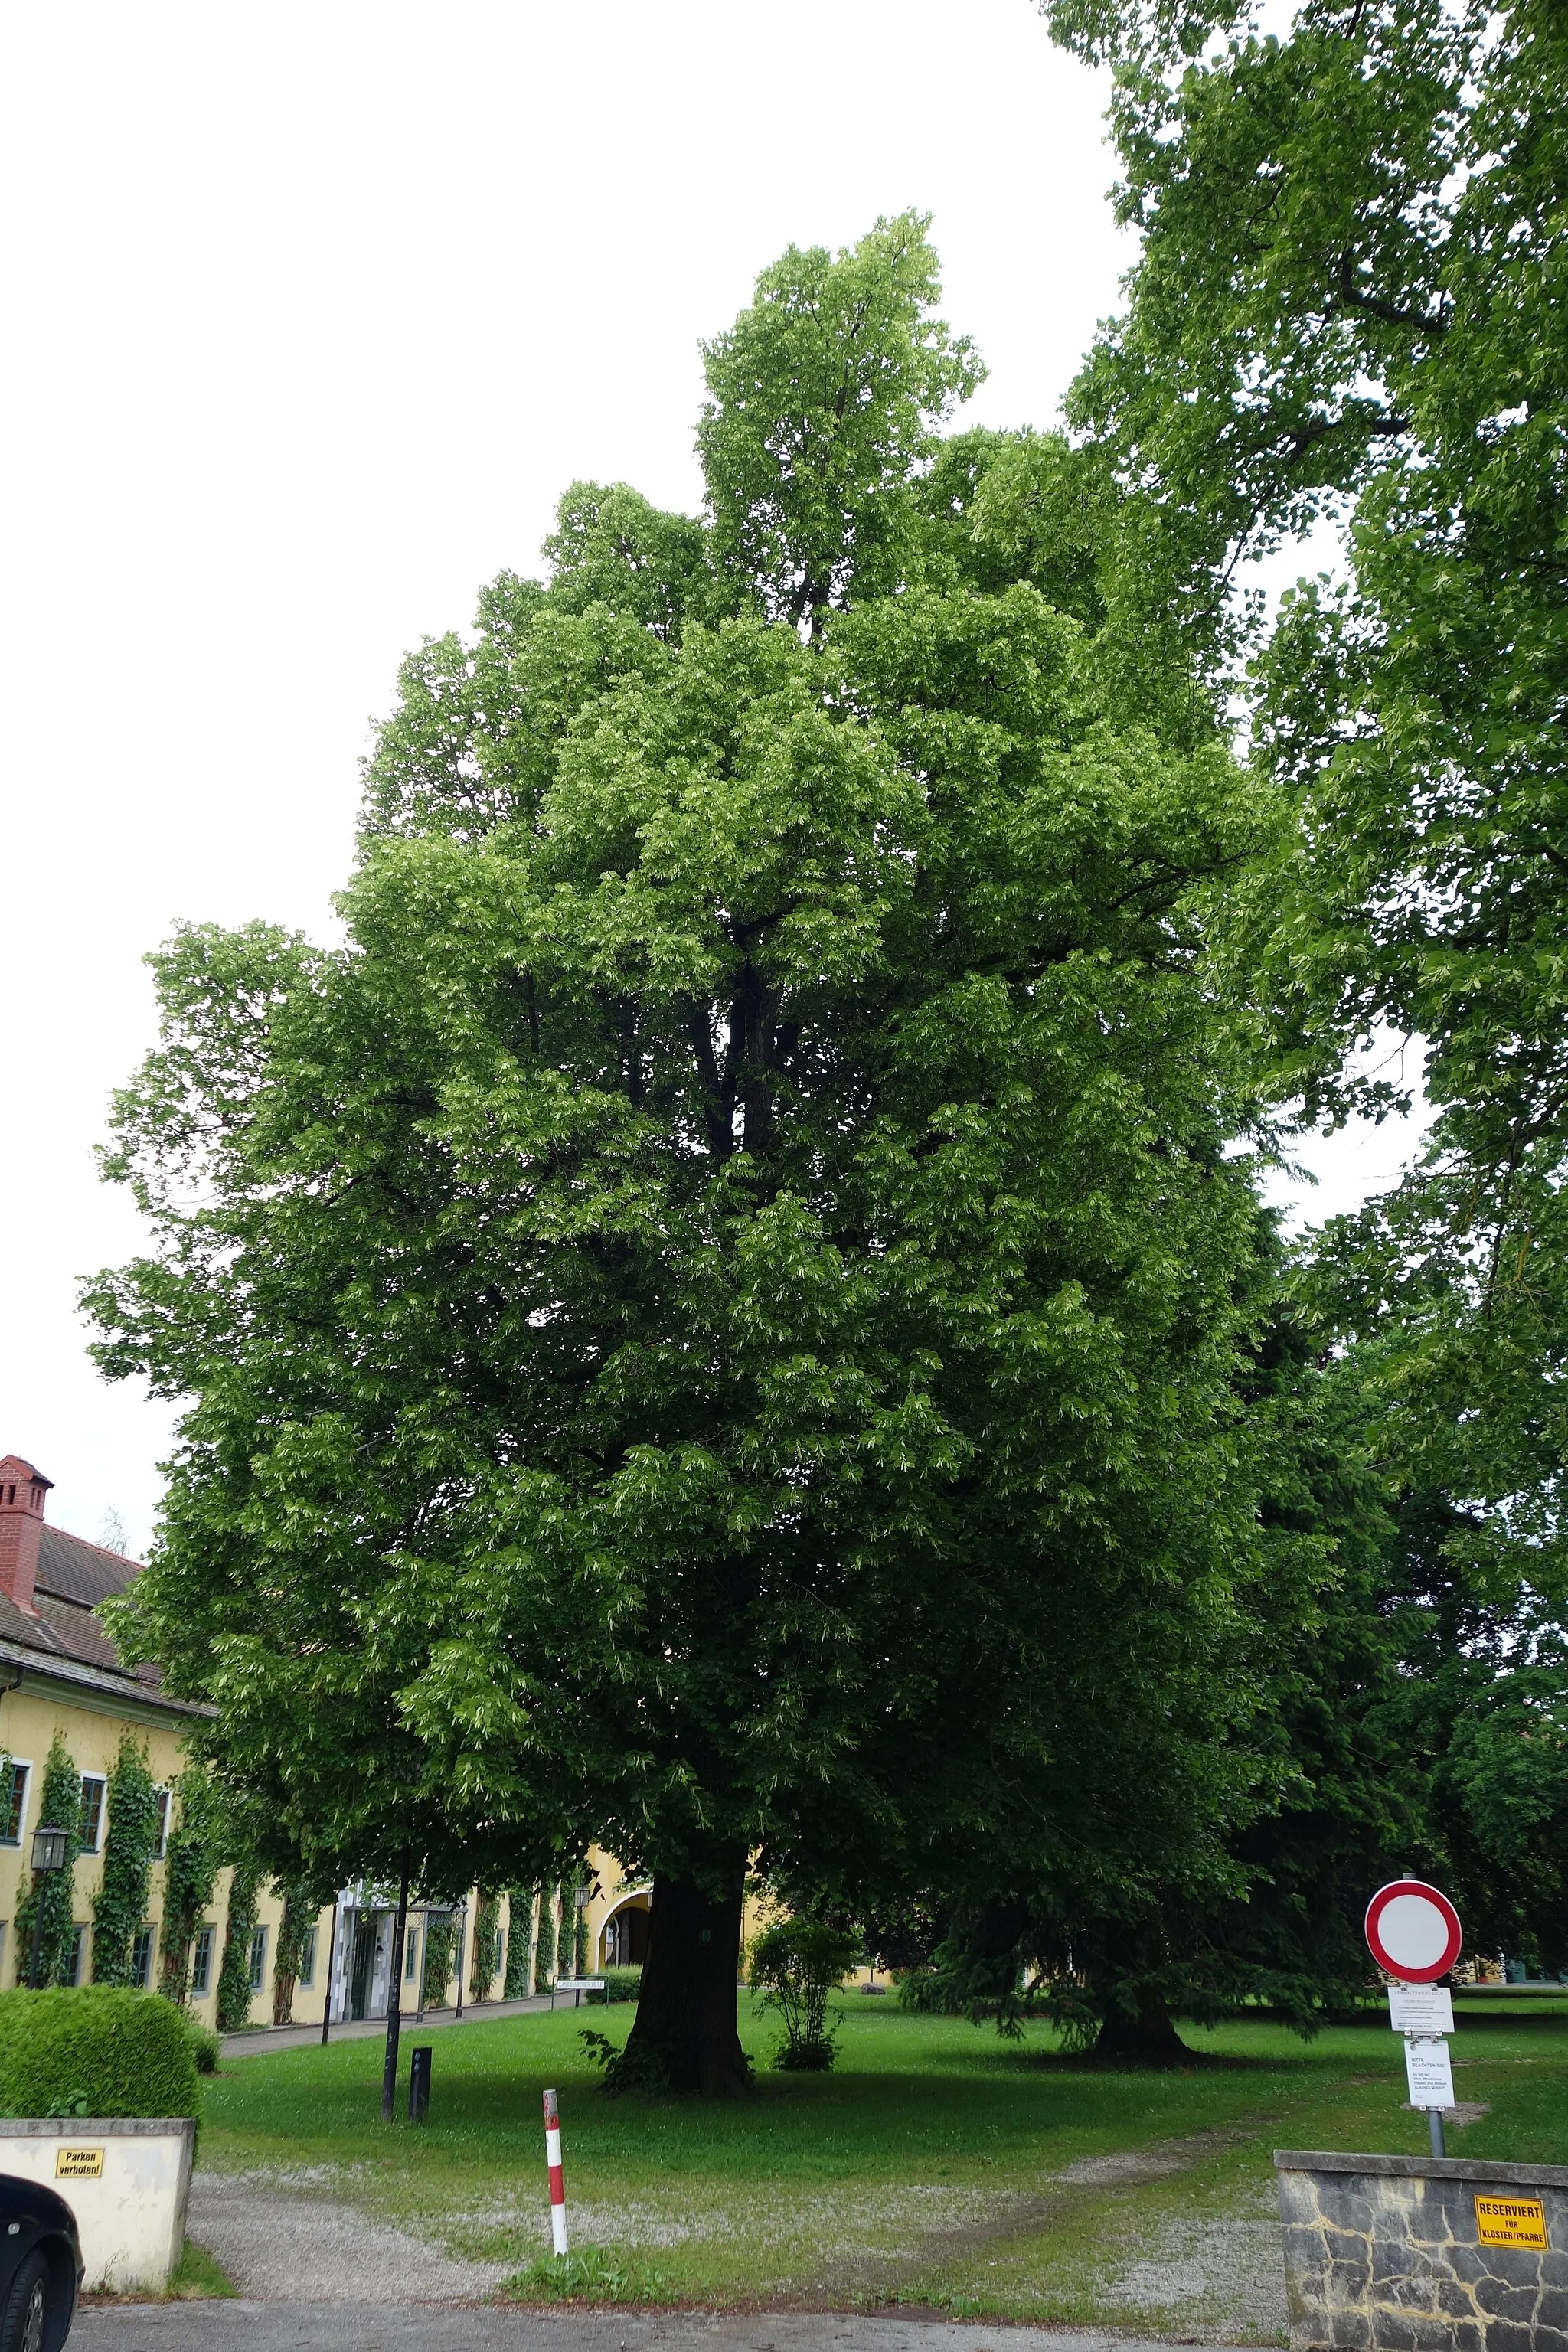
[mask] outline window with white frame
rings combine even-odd
[[[313,1927],[305,1932],[301,1944],[297,1984],[304,1990],[313,1988],[317,1949],[318,1929]]]
[[[5,1777],[0,1779],[0,1844],[20,1845],[25,1822],[30,1767],[27,1763],[10,1760]]]
[[[152,1926],[145,1926],[137,1933],[132,1941],[131,1958],[132,1984],[140,1989],[146,1989],[150,1984],[152,1976],[154,1941],[154,1931]]]
[[[252,1995],[260,1994],[265,1985],[268,1930],[263,1926],[254,1929],[250,1939],[248,1984]]]
[[[172,1802],[172,1791],[166,1788],[162,1788],[154,1791],[159,1806],[157,1834],[153,1857],[153,1861],[163,1861],[166,1856]]]
[[[406,1932],[404,1973],[405,1981],[413,1982],[416,1974],[418,1946],[418,1930],[411,1926]]]
[[[90,1853],[99,1851],[103,1824],[106,1784],[105,1776],[84,1773],[81,1778],[81,1791],[78,1834],[80,1851]]]
[[[199,1927],[194,1939],[191,1989],[194,1996],[204,1996],[210,1990],[215,1938],[215,1928],[209,1925]]]

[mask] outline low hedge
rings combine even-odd
[[[0,1991],[0,2116],[42,2118],[73,2114],[97,2117],[196,2117],[201,2103],[189,2021],[160,1994],[106,1987]]]
[[[636,2002],[640,1995],[641,1968],[637,1967],[606,1968],[602,1972],[605,1989],[602,1994],[591,1994],[589,2000],[605,2003]]]

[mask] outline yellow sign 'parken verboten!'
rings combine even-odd
[[[1483,2244],[1543,2249],[1548,2245],[1542,2200],[1477,2195],[1474,2199],[1479,2242]]]
[[[101,2147],[64,2147],[57,2150],[56,2179],[95,2179],[102,2177],[104,2152]]]

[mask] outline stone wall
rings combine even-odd
[[[1334,2153],[1276,2152],[1292,2352],[1331,2347],[1334,2352],[1568,2352],[1568,2168]],[[1476,2200],[1540,2202],[1547,2246],[1481,2242]],[[1505,2219],[1488,2227],[1520,2228]]]

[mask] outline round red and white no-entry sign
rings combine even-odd
[[[1422,1882],[1401,1878],[1384,1886],[1373,1896],[1365,1916],[1365,1936],[1373,1958],[1387,1973],[1407,1983],[1429,1983],[1448,1971],[1457,1963],[1462,1946],[1462,1929],[1456,1909],[1442,1891]]]

